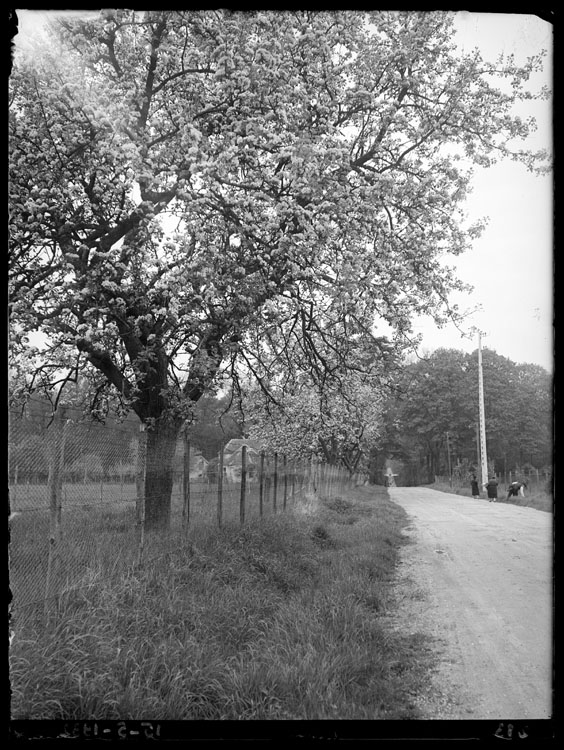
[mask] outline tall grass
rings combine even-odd
[[[116,484],[104,484],[104,502],[96,501],[99,485],[91,484],[64,485],[63,491],[69,498],[63,500],[61,534],[55,549],[58,561],[56,575],[51,575],[54,590],[59,591],[64,584],[79,585],[82,577],[91,567],[99,564],[101,577],[105,577],[104,568],[123,567],[125,557],[135,561],[137,554],[138,531],[136,524],[134,486],[125,485],[126,500]],[[46,485],[30,485],[36,494],[23,494],[28,485],[21,485],[17,504],[12,507],[14,516],[10,526],[10,584],[20,618],[28,617],[36,610],[41,610],[45,594],[49,548],[49,507]],[[217,524],[217,485],[191,481],[190,522],[196,525]],[[222,522],[228,524],[238,523],[240,516],[240,484],[226,482],[223,488],[223,507]],[[259,516],[259,490],[256,483],[248,483],[246,497],[246,519],[250,520]],[[171,499],[172,526],[182,526],[183,498],[181,484],[174,487]],[[267,516],[273,513],[272,492],[264,497],[263,515]],[[287,510],[291,510],[300,494],[299,482],[294,496],[288,491]],[[279,494],[279,503],[283,502],[282,487]]]
[[[429,665],[424,642],[417,637],[387,632],[383,615],[391,605],[390,588],[406,518],[402,509],[389,501],[383,488],[358,488],[342,499],[323,500],[304,514],[282,514],[240,527],[192,528],[184,541],[148,539],[143,562],[130,564],[112,576],[99,564],[85,572],[79,589],[69,590],[60,597],[57,614],[47,627],[39,623],[16,632],[11,650],[12,719],[344,719],[418,718],[413,699],[425,679]]]

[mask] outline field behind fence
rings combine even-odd
[[[174,474],[170,531],[157,539],[145,535],[143,525],[144,442],[146,435],[134,425],[107,427],[67,411],[54,418],[11,412],[9,426],[10,544],[9,553],[12,629],[53,616],[60,598],[125,571],[130,566],[147,564],[152,558],[197,537],[197,528],[213,524],[227,527],[276,513],[293,512],[313,496],[337,496],[355,479],[342,469],[308,460],[292,460],[272,452],[257,450],[238,440],[238,452],[227,454],[225,447],[208,463],[187,439],[179,438],[173,469]]]

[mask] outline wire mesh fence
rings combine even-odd
[[[10,412],[9,429],[10,546],[9,551],[12,627],[50,617],[64,594],[117,574],[154,553],[155,546],[148,545],[144,525],[146,450],[146,435],[135,422],[111,427],[84,419],[75,411],[59,409],[57,414]],[[161,546],[182,544],[188,531],[200,525],[232,526],[284,512],[292,512],[312,498],[337,496],[358,479],[341,468],[307,460],[295,460],[260,448],[246,440],[231,440],[209,461],[183,434],[178,439],[171,467],[170,522],[166,533],[159,536]]]

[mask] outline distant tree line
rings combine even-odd
[[[388,400],[380,442],[373,446],[370,459],[371,480],[380,483],[385,459],[390,457],[402,460],[405,467],[404,483],[414,484],[432,482],[435,475],[449,475],[449,447],[452,468],[463,465],[470,469],[479,467],[479,452],[478,351],[469,354],[453,349],[438,349],[429,356],[405,367],[397,379],[394,396]],[[545,469],[551,467],[553,446],[552,433],[552,377],[544,368],[533,364],[517,364],[491,350],[486,349],[482,352],[487,450],[490,467],[500,474],[519,468]]]
[[[361,424],[365,438],[355,446],[363,455],[354,468],[368,476],[371,483],[382,484],[386,461],[393,458],[403,464],[401,483],[414,485],[433,482],[435,475],[449,475],[449,466],[454,473],[476,471],[480,465],[478,443],[478,353],[467,354],[455,349],[440,349],[425,357],[390,372],[383,392],[362,393],[363,420],[340,408],[337,432],[327,418],[309,412],[304,398],[275,414],[273,420],[281,429],[269,432],[262,421],[259,436],[266,445],[289,455],[310,457],[316,436],[320,438],[317,452],[319,460],[332,462],[319,448],[327,434],[339,437]],[[519,470],[551,470],[553,447],[552,375],[535,364],[517,364],[489,349],[483,350],[483,368],[487,447],[490,467],[499,474]],[[65,472],[68,481],[89,481],[92,476],[109,480],[125,475],[132,479],[136,469],[139,421],[133,414],[123,418],[106,414],[103,426],[86,407],[84,387],[79,385],[68,391],[63,403],[69,423],[65,453]],[[46,482],[53,439],[48,432],[54,406],[48,398],[37,395],[11,414],[9,461],[11,481]],[[209,394],[201,398],[185,431],[192,447],[213,464],[220,449],[233,438],[256,437],[256,416],[249,401],[241,402],[229,395]],[[176,473],[182,468],[180,459],[174,463]]]

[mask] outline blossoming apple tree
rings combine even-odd
[[[383,378],[378,380],[355,373],[349,373],[347,378],[336,387],[327,387],[320,390],[311,382],[295,383],[291,391],[286,391],[275,401],[269,397],[255,384],[245,393],[244,408],[247,429],[251,438],[260,443],[270,451],[277,451],[291,459],[307,457],[314,455],[327,464],[342,466],[352,475],[357,471],[366,470],[371,448],[380,441],[383,419],[382,415],[386,382]]]
[[[448,305],[448,293],[459,284],[441,258],[465,251],[479,227],[468,227],[463,211],[472,162],[483,165],[508,156],[533,167],[535,155],[510,149],[532,126],[512,114],[513,103],[530,96],[526,81],[541,61],[535,57],[519,68],[509,59],[486,64],[477,52],[456,54],[450,17],[442,13],[159,11],[103,10],[95,16],[64,18],[54,25],[48,42],[15,56],[10,83],[10,299],[12,362],[25,371],[27,388],[51,387],[84,372],[94,379],[98,399],[111,392],[125,410],[133,410],[147,427],[146,519],[148,526],[166,526],[170,516],[171,464],[176,438],[194,403],[226,373],[251,372],[264,394],[273,393],[273,372],[306,373],[322,386],[344,367],[361,369],[385,355],[386,340],[375,333],[375,320],[386,323],[392,347],[405,341],[412,313],[429,312],[439,322],[458,314]],[[43,343],[32,348],[27,337],[34,331],[43,332]],[[502,78],[510,84],[502,92],[496,83]],[[356,353],[347,357],[352,339]]]

